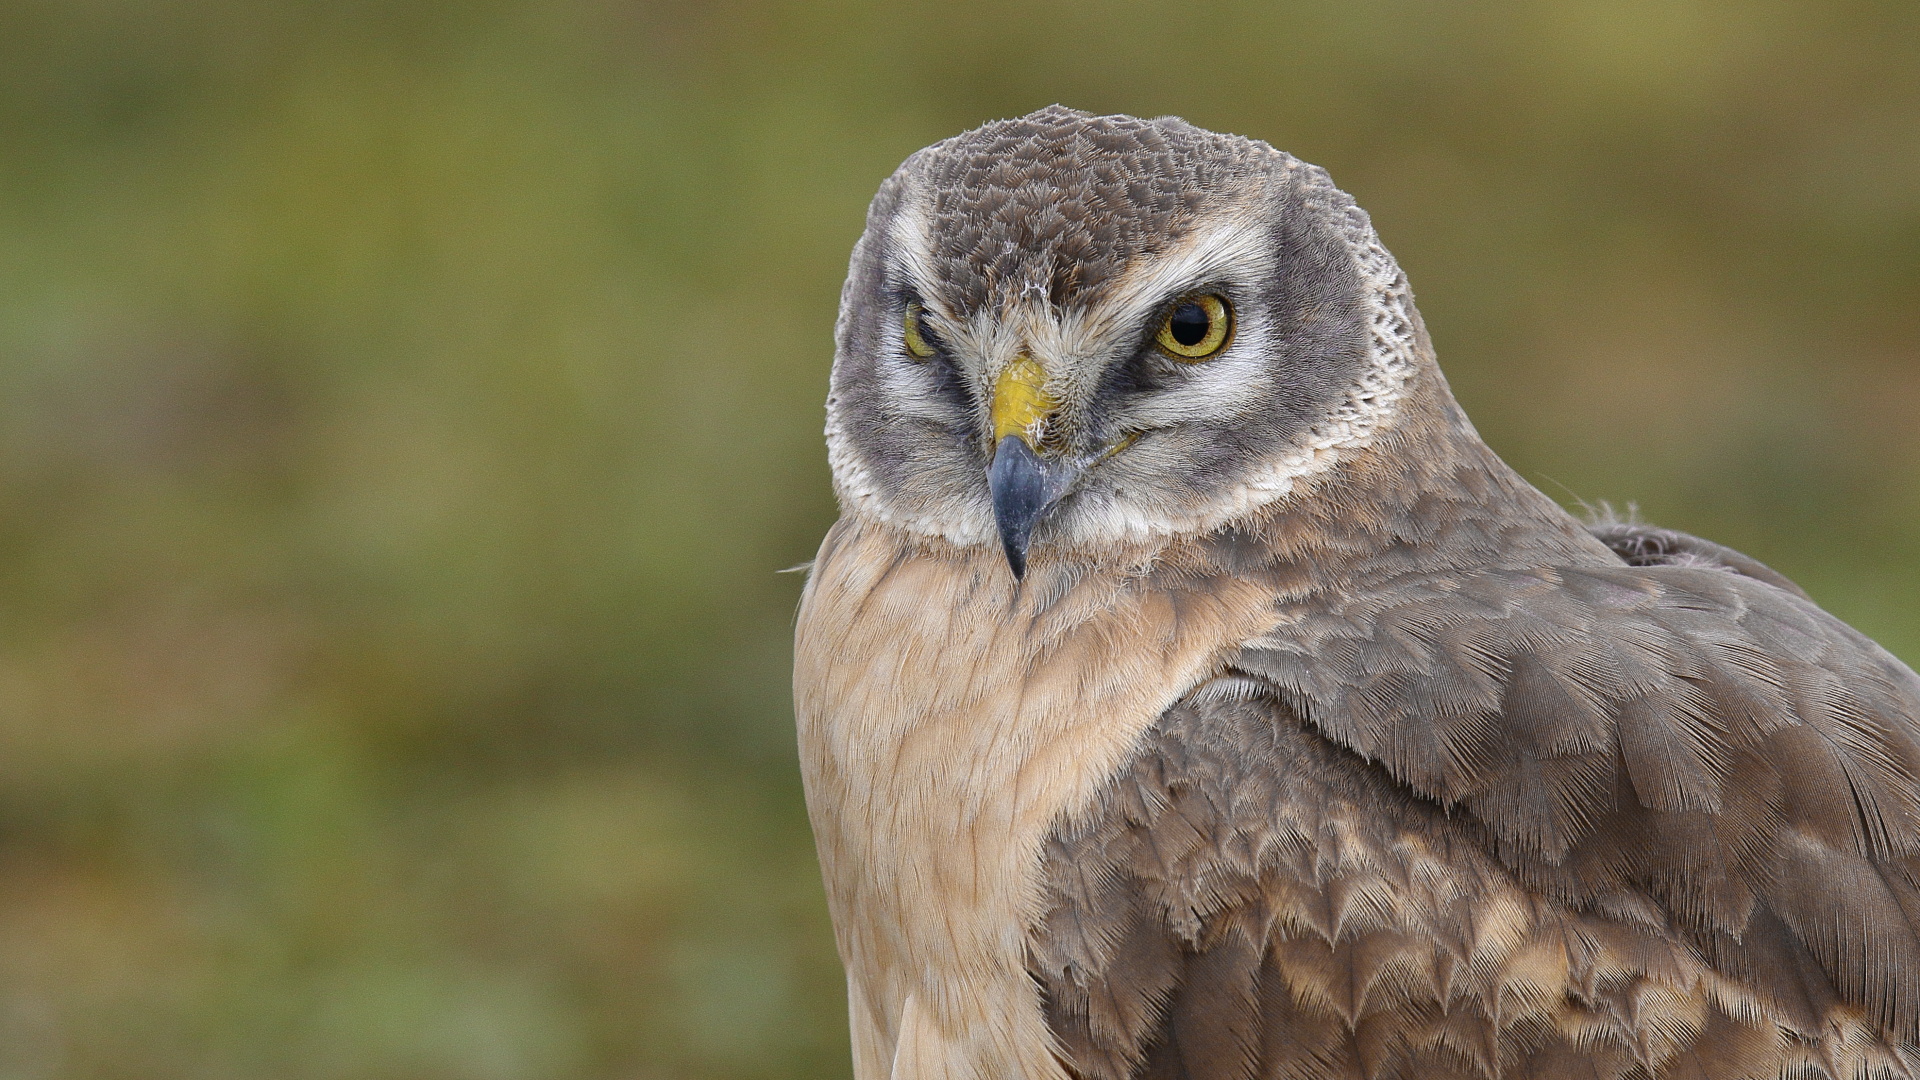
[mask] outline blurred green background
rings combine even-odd
[[[1343,0],[1282,4],[537,0],[6,0],[0,7],[0,1077],[505,1080],[844,1077],[843,999],[793,762],[787,682],[796,574],[834,514],[819,434],[837,288],[872,189],[912,149],[981,122],[1051,103],[1186,118],[1270,141],[1332,170],[1407,267],[1456,390],[1495,447],[1558,499],[1637,503],[1650,520],[1705,533],[1769,561],[1908,659],[1920,657],[1920,11],[1911,0],[1542,0],[1526,3]]]

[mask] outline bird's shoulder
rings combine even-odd
[[[1711,542],[1644,526],[1596,527],[1617,562],[1434,571],[1298,608],[1164,714],[1087,818],[1058,829],[1046,850],[1047,921],[1036,934],[1035,965],[1056,1030],[1087,1076],[1239,1076],[1192,1063],[1330,1054],[1362,1074],[1391,1059],[1431,1075],[1561,1075],[1554,1054],[1578,1050],[1599,1076],[1665,1072],[1662,1054],[1715,1060],[1727,1075],[1767,1075],[1798,1060],[1812,1077],[1865,1067],[1875,1053],[1914,1068],[1920,1018],[1920,748],[1920,678],[1765,566]],[[1582,1036],[1519,1038],[1514,1023]],[[1655,1015],[1654,1000],[1685,1004],[1685,1017]],[[1853,1065],[1835,1058],[1848,1025]],[[1496,1063],[1527,1044],[1530,1064]],[[1301,1075],[1348,1075],[1332,1064]]]
[[[1616,793],[1563,791],[1556,810],[1544,818],[1500,806],[1543,783],[1581,785],[1530,775],[1537,762],[1585,758],[1624,775],[1637,802],[1654,810],[1724,812],[1732,795],[1729,769],[1752,756],[1778,756],[1790,743],[1813,756],[1790,778],[1804,785],[1842,780],[1834,790],[1865,790],[1872,812],[1823,822],[1829,833],[1898,847],[1896,835],[1920,846],[1920,678],[1880,646],[1823,610],[1776,573],[1730,550],[1680,534],[1636,527],[1602,536],[1622,557],[1621,563],[1439,570],[1302,604],[1286,622],[1237,651],[1228,668],[1262,682],[1326,738],[1372,762],[1419,796],[1481,812],[1506,846],[1557,861],[1589,826],[1591,809]]]

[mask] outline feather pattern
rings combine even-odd
[[[1821,611],[1772,571],[1725,549],[1679,534],[1614,525],[1595,527],[1616,558],[1573,565],[1422,572],[1369,590],[1304,595],[1275,630],[1239,649],[1223,678],[1196,688],[1160,719],[1095,811],[1056,830],[1045,850],[1046,914],[1032,934],[1031,961],[1064,1062],[1084,1080],[1387,1077],[1894,1077],[1920,1070],[1920,679],[1876,645]]]

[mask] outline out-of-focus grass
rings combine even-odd
[[[1457,390],[1496,447],[1557,497],[1639,504],[1648,517],[1746,547],[1908,657],[1920,656],[1920,9],[1903,2],[1217,3],[711,3],[21,0],[0,10],[0,1078],[773,1078],[845,1074],[841,989],[791,757],[786,677],[794,576],[833,514],[818,430],[838,282],[872,188],[911,149],[971,125],[1052,102],[1187,118],[1266,139],[1332,169],[1406,264]]]

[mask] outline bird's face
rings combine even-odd
[[[915,154],[880,190],[843,294],[828,432],[837,489],[846,509],[962,545],[999,544],[1016,576],[1048,545],[1086,549],[1208,531],[1280,498],[1388,425],[1413,373],[1416,321],[1403,279],[1359,210],[1318,171],[1262,144],[1203,131],[1179,121],[1090,116],[1057,107],[974,131]]]

